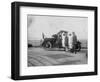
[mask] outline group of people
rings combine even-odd
[[[63,47],[67,50],[72,49],[75,45],[77,42],[77,37],[75,33],[76,32],[70,32],[72,33],[66,32],[68,33],[63,32],[61,33],[61,37],[62,47]]]
[[[72,49],[75,49],[75,46],[77,42],[77,36],[76,35],[75,32],[67,32],[67,31],[63,31],[62,29],[60,32],[57,33],[57,34],[52,35],[53,38],[55,38],[54,40],[52,39],[52,40],[48,39],[48,41],[47,41],[47,39],[43,33],[42,36],[43,36],[43,39],[45,43],[48,42],[49,47],[50,46],[51,49],[52,47],[56,46],[56,47],[59,47],[59,48],[63,47],[67,51],[67,50],[72,50]],[[50,41],[49,40],[50,40]],[[55,41],[56,40],[56,41]]]

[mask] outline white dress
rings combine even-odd
[[[73,45],[72,46],[73,40],[73,36],[68,36],[68,41],[69,49],[72,49]]]
[[[65,36],[62,36],[62,47],[65,47]]]
[[[62,32],[62,47],[66,47],[65,44],[65,37]]]

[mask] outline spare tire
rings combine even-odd
[[[45,45],[46,48],[52,48],[52,45],[50,41],[48,41]]]

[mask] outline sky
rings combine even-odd
[[[78,17],[72,16],[74,17],[69,16],[71,17],[67,16],[51,16],[35,15],[28,15],[27,18],[27,25],[28,31],[27,35],[28,33],[27,37],[28,35],[28,40],[41,40],[42,38],[42,33],[44,33],[46,37],[50,37],[54,34],[58,33],[60,30],[64,30],[70,32],[75,32],[77,36],[78,39],[86,40],[88,37],[88,18],[86,17]]]

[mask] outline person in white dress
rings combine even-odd
[[[65,42],[66,34],[64,32],[60,35],[62,35],[62,47],[65,48],[66,47]]]
[[[68,35],[68,45],[69,49],[72,49],[73,47],[73,35],[74,34],[70,33]]]

